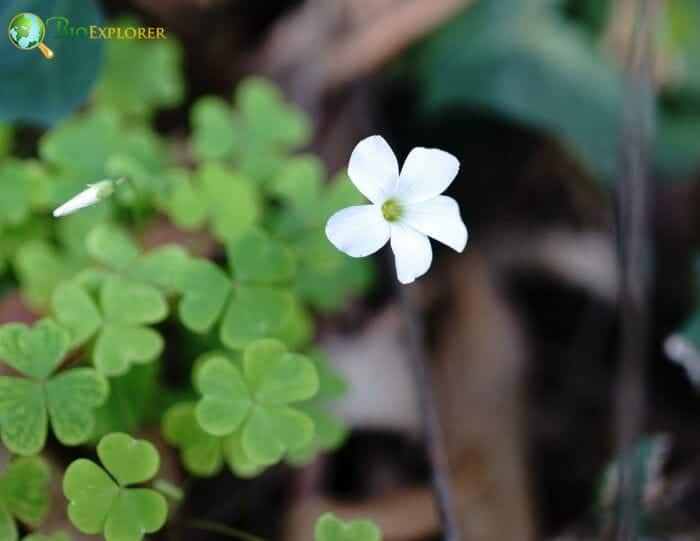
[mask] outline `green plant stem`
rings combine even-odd
[[[185,522],[185,525],[189,527],[223,535],[236,539],[239,539],[245,541],[266,541],[265,539],[232,527],[227,526],[216,522],[202,519],[190,519]]]

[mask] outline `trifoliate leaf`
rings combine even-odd
[[[293,317],[298,324],[301,309],[290,288],[285,286],[292,279],[296,263],[290,251],[283,243],[274,240],[260,230],[250,229],[228,245],[229,264],[233,278],[229,278],[216,266],[206,261],[192,260],[185,275],[182,298],[178,312],[185,326],[196,332],[205,332],[221,319],[220,336],[223,343],[233,349],[241,349],[254,340],[267,337],[275,337],[295,346],[300,333],[290,331]]]
[[[99,106],[107,106],[129,116],[138,117],[147,117],[158,109],[173,107],[180,103],[184,95],[184,81],[182,75],[182,53],[178,42],[171,35],[168,39],[156,40],[107,40],[105,72],[96,89],[92,100]],[[129,26],[139,26],[139,21],[131,18],[123,18],[111,23],[122,28]]]
[[[15,518],[28,525],[37,526],[43,521],[49,509],[49,498],[48,485],[50,477],[49,467],[43,460],[37,457],[25,457],[14,459],[3,472],[0,472],[0,538],[4,541],[14,541],[18,539],[17,529],[14,522]]]
[[[72,463],[65,472],[62,490],[69,501],[68,514],[71,521],[81,532],[92,534],[103,532],[107,541],[140,541],[145,533],[152,533],[160,529],[166,521],[167,507],[164,497],[151,489],[131,488],[131,484],[147,482],[156,474],[159,466],[159,456],[154,446],[146,441],[138,440],[120,432],[104,436],[97,447],[98,455],[105,469],[87,459],[80,459]]]
[[[191,121],[193,130],[192,141],[193,151],[200,160],[215,160],[231,162],[244,174],[257,183],[265,183],[272,179],[281,167],[289,152],[302,146],[308,142],[311,132],[309,120],[303,112],[285,102],[278,88],[268,81],[258,78],[249,78],[240,83],[236,91],[234,112],[222,99],[208,96],[200,99],[193,108]]]
[[[163,348],[163,340],[157,332],[145,326],[162,320],[167,314],[167,307],[161,295],[156,289],[117,277],[112,277],[104,283],[100,291],[100,299],[103,316],[103,325],[95,345],[94,356],[95,366],[100,372],[111,375],[119,375],[127,372],[131,363],[139,363],[150,362],[160,354]]]
[[[49,419],[57,439],[65,445],[74,445],[87,441],[94,424],[94,410],[105,401],[108,393],[108,384],[104,378],[90,368],[77,368],[51,375],[67,352],[70,339],[68,333],[52,320],[46,319],[39,322],[31,329],[21,324],[10,324],[0,327],[0,358],[27,378],[0,376],[0,434],[5,445],[13,452],[24,455],[35,454],[44,447]]]
[[[281,459],[286,452],[295,450],[307,444],[313,435],[313,423],[310,418],[292,407],[294,403],[308,399],[318,391],[318,376],[311,361],[304,356],[288,352],[284,344],[275,340],[259,340],[247,347],[243,357],[242,370],[228,359],[217,357],[208,358],[196,374],[196,387],[203,396],[196,406],[196,415],[199,425],[207,432],[217,436],[239,433],[242,452],[252,465],[270,465]]]
[[[331,513],[326,513],[320,517],[316,523],[314,541],[381,541],[381,533],[379,529],[373,522],[366,520],[353,520],[345,522],[338,519]]]

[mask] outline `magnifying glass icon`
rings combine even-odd
[[[46,59],[52,59],[55,53],[47,46],[43,42],[46,32],[46,28],[42,19],[38,16],[29,12],[23,12],[14,16],[11,20],[8,27],[8,35],[11,42],[14,46],[21,50],[30,50],[38,48]]]

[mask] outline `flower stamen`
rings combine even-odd
[[[401,218],[403,210],[399,202],[394,199],[390,198],[383,203],[381,207],[382,214],[386,221],[391,222],[395,222]]]

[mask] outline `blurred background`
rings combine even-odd
[[[56,134],[67,118],[97,107],[124,112],[127,128],[146,118],[182,164],[191,163],[185,141],[198,119],[189,109],[205,94],[231,100],[239,82],[252,75],[273,80],[286,100],[310,116],[311,136],[302,151],[317,154],[331,175],[345,167],[354,145],[367,134],[382,133],[402,161],[413,146],[436,146],[455,154],[461,161],[461,172],[447,193],[458,199],[471,238],[463,255],[434,244],[436,264],[407,294],[395,286],[391,259],[374,256],[374,280],[331,312],[318,312],[316,342],[348,380],[349,392],[337,408],[351,429],[342,448],[298,469],[280,465],[249,481],[224,473],[210,479],[189,480],[182,512],[257,533],[266,539],[307,540],[314,519],[324,510],[378,521],[387,540],[467,540],[700,539],[700,326],[696,257],[700,241],[700,3],[696,0],[154,0],[3,0],[1,21],[21,11],[69,18],[74,25],[133,23],[165,28],[168,40],[156,42],[85,40],[54,37],[49,24],[45,42],[57,55],[49,62],[36,51],[19,52],[5,39],[0,45],[0,321],[32,321],[66,265],[51,250],[80,234],[81,226],[56,230],[55,222],[31,220],[33,195],[17,186],[48,164],[51,181],[33,180],[53,203],[75,194],[91,175],[70,167],[72,162],[99,161],[105,129],[93,125],[66,144]],[[445,532],[434,502],[428,449],[434,445],[421,429],[421,385],[431,391],[448,460],[446,493],[453,506],[454,530]],[[169,529],[153,539],[213,540],[227,538],[211,531]],[[405,359],[418,353],[428,375],[417,383]],[[422,340],[406,340],[407,323],[418,322]],[[173,227],[152,233],[180,239]],[[633,523],[624,538],[621,516]],[[621,485],[619,471],[631,474]]]

